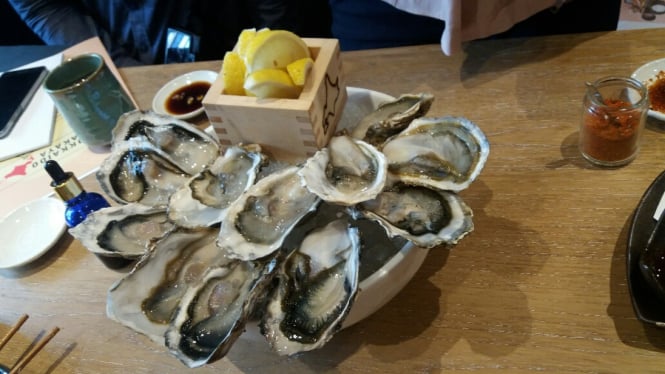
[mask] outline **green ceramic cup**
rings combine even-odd
[[[112,139],[112,131],[116,124],[119,117],[124,113],[135,109],[134,105],[117,80],[105,64],[102,55],[91,53],[81,55],[67,60],[50,72],[44,83],[44,88],[53,100],[57,109],[82,142],[90,146],[102,146],[110,144]]]

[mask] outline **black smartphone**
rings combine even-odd
[[[0,139],[7,137],[27,106],[31,101],[34,95],[41,85],[49,71],[44,66],[40,67],[30,68],[4,72],[0,77]]]

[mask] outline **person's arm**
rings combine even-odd
[[[122,66],[139,64],[139,62],[130,56],[120,43],[115,43],[108,31],[103,29],[76,1],[66,0],[9,0],[9,2],[29,28],[48,45],[57,45],[70,46],[95,36],[99,37],[116,64]]]
[[[91,17],[84,14],[83,10],[78,7],[75,2],[70,1],[50,0],[9,0],[10,3],[24,22],[48,45],[71,45],[94,36],[99,35],[100,32]]]

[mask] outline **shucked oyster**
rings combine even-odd
[[[173,223],[168,220],[165,209],[152,207],[134,203],[125,205],[105,208],[94,212],[87,216],[85,220],[68,231],[85,246],[91,252],[109,256],[129,258],[137,258],[145,254],[152,239],[159,238],[174,227]]]
[[[385,140],[406,128],[413,119],[425,115],[429,110],[434,99],[433,95],[426,93],[422,93],[417,95],[411,94],[405,94],[392,101],[381,104],[377,109],[364,117],[357,125],[352,132],[352,136],[358,139],[361,139],[375,146],[380,146]]]
[[[387,170],[385,156],[373,146],[365,142],[346,135],[333,137],[326,148],[322,149],[309,159],[298,173],[302,177],[306,187],[322,199],[326,201],[348,206],[374,198],[383,188],[385,183]]]
[[[179,120],[170,116],[161,115],[150,111],[135,110],[124,114],[119,118],[118,123],[113,132],[114,145],[133,138],[142,138],[168,155],[170,160],[188,174],[196,174],[212,163],[219,156],[220,148],[215,138],[185,121]]]
[[[357,294],[359,271],[359,232],[344,220],[335,220],[355,211],[364,218],[353,222],[364,233],[373,232],[364,238],[374,241],[377,230],[381,233],[380,240],[399,249],[406,239],[423,248],[455,243],[473,229],[472,212],[452,189],[465,188],[463,183],[437,185],[409,180],[409,174],[420,174],[421,179],[432,179],[428,151],[417,153],[416,162],[425,167],[418,173],[399,157],[400,145],[417,148],[419,132],[402,136],[409,122],[425,113],[431,104],[431,95],[423,94],[413,105],[392,103],[365,119],[361,136],[382,147],[387,146],[392,162],[391,172],[386,173],[392,182],[383,184],[383,190],[366,195],[344,184],[332,186],[348,195],[359,195],[350,200],[353,207],[342,207],[340,203],[320,204],[320,198],[305,187],[305,178],[298,175],[299,166],[285,167],[278,161],[260,171],[265,177],[245,191],[229,206],[220,228],[211,227],[166,229],[168,234],[153,244],[132,272],[109,289],[107,308],[109,317],[166,345],[187,366],[196,367],[223,357],[242,331],[250,313],[254,316],[264,312],[260,327],[277,352],[287,355],[322,347],[342,325]],[[166,210],[164,198],[173,195],[189,182],[198,181],[190,191],[214,192],[196,200],[183,200],[184,206],[168,208],[170,212],[183,211],[186,217],[179,223],[204,222],[217,214],[216,197],[226,197],[226,191],[214,189],[217,164],[208,164],[196,172],[179,165],[176,155],[188,154],[177,145],[171,148],[171,140],[179,137],[179,125],[161,134],[160,125],[146,120],[119,137],[108,166],[103,166],[98,176],[103,188],[117,201],[154,205]],[[352,172],[354,182],[375,165],[360,144],[364,143],[340,136],[342,146],[339,155],[355,161],[341,164]],[[425,137],[440,137],[453,155],[469,139],[485,139],[480,130],[462,125],[462,129],[452,130],[446,126],[442,136],[436,131],[425,133]],[[488,144],[480,144],[478,148],[468,147],[471,161],[478,155],[478,161],[453,162],[444,157],[455,171],[467,175],[469,184],[484,165]],[[363,265],[371,261],[369,251],[364,251]],[[211,217],[196,210],[211,208]],[[322,215],[319,204],[332,209]],[[383,235],[383,229],[396,238],[390,239]],[[369,269],[377,269],[384,262],[380,262]],[[189,218],[194,211],[197,219]]]
[[[261,331],[266,337],[275,351],[281,355],[290,355],[319,348],[332,338],[333,334],[341,328],[343,321],[350,309],[358,290],[359,258],[360,246],[358,229],[349,226],[345,219],[338,219],[308,234],[297,250],[292,252],[285,262],[279,277],[279,284],[265,311],[261,324]]]
[[[436,190],[425,187],[408,185],[397,183],[378,195],[376,199],[360,203],[358,207],[361,213],[368,218],[374,219],[381,224],[390,236],[400,236],[421,247],[430,248],[442,244],[456,244],[460,239],[473,230],[472,211],[455,192]]]
[[[191,176],[204,170],[219,156],[219,146],[216,140],[211,136],[184,121],[150,112],[134,111],[122,115],[115,129],[111,155],[105,159],[97,173],[97,178],[105,192],[112,198],[121,203],[139,202],[145,205],[158,206],[165,206],[171,194],[188,180]]]
[[[260,146],[234,146],[228,148],[223,156],[218,158],[209,168],[197,174],[175,192],[169,200],[168,209],[168,217],[182,227],[206,226],[220,222],[224,218],[227,207],[254,183],[260,167],[264,160],[264,156],[260,152]]]
[[[217,233],[217,228],[200,228],[195,230],[179,228],[168,233],[153,245],[149,253],[143,257],[132,271],[109,289],[107,297],[107,314],[110,318],[147,336],[160,344],[164,344],[164,336],[172,316],[188,286],[198,283],[202,275],[209,267],[223,264],[229,261],[216,246],[215,241]]]
[[[309,212],[315,209],[320,201],[316,195],[308,191],[301,183],[297,166],[289,166],[262,179],[252,186],[229,206],[226,217],[222,222],[217,245],[228,252],[229,256],[242,260],[253,260],[270,254],[281,246],[284,239],[295,225]]]
[[[96,174],[98,180],[103,190],[113,199],[121,203],[138,202],[145,205],[156,206],[166,206],[169,196],[189,180],[191,176],[172,162],[164,152],[139,138],[133,138],[114,147],[111,155],[104,160]]]
[[[483,168],[489,153],[489,143],[483,132],[472,122],[465,118],[453,117],[427,118],[417,118],[402,132],[385,143],[382,150],[388,161],[388,170],[404,183],[434,187],[436,189],[458,191],[465,189],[480,173]]]
[[[217,266],[212,265],[199,281],[187,289],[165,335],[166,347],[188,367],[198,367],[223,357],[244,329],[246,323],[256,303],[262,300],[265,290],[270,284],[277,268],[278,256],[269,256],[264,259],[253,261],[230,260],[226,263]]]

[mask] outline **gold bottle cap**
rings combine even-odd
[[[76,178],[72,172],[67,172],[68,178],[63,182],[59,184],[55,184],[55,182],[51,182],[51,186],[62,200],[66,202],[77,196],[83,192],[84,190],[77,178]]]

